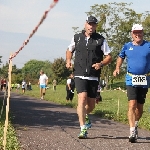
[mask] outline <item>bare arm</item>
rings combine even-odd
[[[67,84],[69,89],[70,91],[71,89],[71,88],[70,84]]]
[[[46,79],[46,85],[48,85],[48,79]]]
[[[114,72],[113,73],[114,77],[115,76],[120,73],[120,68],[124,60],[123,58],[119,57],[117,59],[116,68]]]
[[[103,60],[103,61],[100,62],[104,65],[105,65],[109,64],[112,60],[112,56],[109,54],[106,56],[105,57]]]
[[[66,54],[66,67],[68,68],[72,68],[72,65],[71,60],[73,55],[71,51],[68,50],[70,49],[67,49]]]
[[[104,60],[99,63],[93,64],[92,67],[93,67],[97,70],[101,68],[103,66],[108,64],[112,61],[112,57],[109,53],[108,55],[106,55],[104,59],[102,59]]]

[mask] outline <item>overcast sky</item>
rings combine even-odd
[[[87,16],[85,12],[90,11],[90,6],[93,6],[95,4],[104,4],[104,1],[96,0],[59,0],[57,4],[49,13],[46,19],[40,27],[34,36],[28,44],[17,56],[13,62],[19,67],[23,67],[24,63],[32,59],[50,60],[51,61],[58,57],[65,57],[65,51],[70,42],[71,39],[74,33],[72,27],[78,27],[83,28]],[[19,49],[32,31],[39,22],[43,14],[49,7],[52,1],[53,0],[24,0],[26,1],[20,0],[0,0],[0,34],[0,56],[3,56],[2,60],[4,64],[8,59],[11,52],[13,53]],[[150,0],[137,0],[135,1],[127,0],[124,2],[128,3],[133,2],[131,8],[140,13],[143,12],[148,11],[149,9]],[[107,3],[115,1],[106,0],[105,0],[105,4],[109,4]],[[114,0],[117,2],[122,2],[122,0]],[[54,39],[52,44],[51,42],[53,38]]]

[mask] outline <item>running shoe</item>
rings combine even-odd
[[[86,127],[84,130],[83,128],[78,136],[79,139],[86,139],[87,137],[87,133],[88,135]]]
[[[129,142],[134,143],[136,143],[137,142],[136,131],[133,131],[131,135],[129,137]]]
[[[43,96],[39,99],[42,100],[43,100]]]
[[[91,127],[92,125],[90,120],[87,114],[85,118],[85,123],[86,129],[92,128]]]

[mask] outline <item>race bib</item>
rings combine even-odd
[[[147,80],[145,75],[132,75],[132,84],[135,85],[147,85]]]

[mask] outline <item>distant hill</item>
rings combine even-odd
[[[30,40],[28,44],[24,47],[22,51],[20,51],[18,55],[13,60],[13,64],[16,64],[18,68],[21,68],[25,65],[23,64],[27,62],[31,59],[44,60],[48,60],[54,62],[52,61],[56,58],[62,57],[65,58],[65,52],[67,48],[67,47],[70,43],[70,41],[59,39],[55,39],[47,37],[37,36],[36,33],[35,34]],[[14,33],[10,32],[0,31],[0,56],[2,56],[2,62],[5,64],[9,59],[10,54],[15,52],[19,50],[19,49],[27,38],[28,38],[29,35],[22,33]]]

